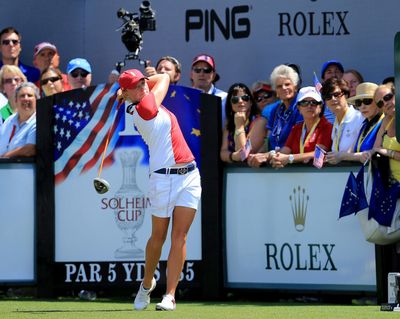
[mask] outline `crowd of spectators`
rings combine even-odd
[[[243,83],[233,83],[226,93],[215,85],[221,76],[217,72],[215,59],[207,53],[201,53],[193,57],[190,69],[190,79],[192,87],[221,98],[221,113],[223,136],[220,154],[222,162],[244,162],[253,167],[269,165],[278,169],[293,163],[311,164],[317,146],[325,152],[325,162],[335,165],[342,161],[357,161],[364,162],[375,152],[374,145],[379,129],[387,117],[384,107],[387,96],[378,101],[374,98],[375,91],[383,88],[374,83],[365,82],[361,73],[353,69],[346,70],[338,60],[329,60],[321,66],[320,81],[315,82],[315,87],[302,87],[301,71],[299,65],[291,63],[279,65],[274,68],[268,80],[257,80],[250,87]],[[9,140],[6,146],[12,148],[12,142],[25,125],[35,120],[35,107],[30,107],[31,116],[20,116],[21,105],[36,104],[36,98],[47,96],[73,89],[89,87],[92,83],[92,67],[86,59],[78,57],[69,61],[64,74],[60,68],[60,56],[56,45],[49,42],[41,42],[34,47],[33,53],[32,66],[22,63],[20,59],[22,35],[14,28],[8,27],[0,31],[1,58],[0,63],[0,129],[0,138],[2,142]],[[174,56],[163,56],[152,66],[150,61],[146,61],[144,72],[148,77],[157,73],[167,73],[173,85],[179,84],[183,69],[181,64]],[[17,94],[19,88],[32,89],[33,82],[39,93],[31,92],[35,102],[21,101]],[[119,75],[115,70],[110,73],[108,82],[115,82]],[[386,88],[393,84],[393,77],[389,77],[383,81]],[[10,151],[3,151],[0,156],[10,156]],[[31,134],[26,140],[32,143]],[[10,116],[13,123],[10,130]],[[15,154],[32,154],[28,152]],[[19,143],[25,139],[19,138]]]

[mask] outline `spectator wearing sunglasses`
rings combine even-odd
[[[379,85],[369,82],[365,82],[358,85],[356,89],[356,95],[347,99],[348,103],[354,105],[355,109],[359,110],[363,116],[364,120],[353,148],[352,152],[347,153],[343,152],[340,160],[365,162],[370,156],[370,151],[373,147],[384,116],[381,109],[377,107],[374,98],[374,94]]]
[[[39,80],[40,72],[37,68],[23,64],[19,59],[20,54],[22,49],[21,46],[21,40],[22,38],[20,34],[14,27],[8,27],[0,31],[0,49],[2,59],[0,61],[0,68],[4,65],[13,65],[18,66],[26,77],[28,81],[36,83]]]
[[[302,116],[296,106],[296,99],[300,77],[298,73],[291,67],[286,65],[278,65],[272,72],[270,77],[272,86],[279,100],[270,107],[264,109],[261,118],[255,122],[250,133],[250,137],[253,150],[258,153],[249,155],[248,164],[253,167],[258,167],[267,163],[271,160],[273,152],[277,151],[284,146],[293,126],[303,120]],[[266,150],[271,152],[264,153]]]
[[[323,116],[324,112],[324,105],[321,96],[315,87],[303,87],[298,93],[296,106],[303,117],[304,121],[293,126],[288,138],[284,147],[271,158],[271,165],[275,168],[282,168],[288,164],[297,163],[308,163],[313,159],[316,145],[326,151],[330,151],[332,142],[331,138],[332,124]]]
[[[86,59],[80,58],[76,58],[69,61],[67,68],[68,82],[72,89],[83,88],[87,87],[91,85],[92,75],[92,71],[91,67],[89,63]]]
[[[400,182],[400,144],[397,140],[396,135],[396,113],[395,102],[396,98],[395,93],[394,86],[388,83],[388,84],[379,85],[375,92],[374,99],[378,107],[384,112],[385,116],[376,138],[373,150],[371,153],[377,153],[389,159],[389,171],[387,168],[387,163],[383,163],[386,167],[382,167],[381,175],[382,181],[387,188],[388,183],[392,183],[395,181]]]
[[[51,67],[45,68],[41,74],[40,81],[40,86],[42,90],[44,96],[50,96],[64,91],[63,79],[61,71],[57,68]]]
[[[224,129],[226,120],[225,117],[225,108],[227,93],[219,89],[215,86],[215,82],[219,80],[219,76],[216,71],[216,67],[214,58],[207,54],[202,54],[195,56],[192,62],[190,77],[192,84],[193,88],[197,88],[206,93],[217,96],[221,98],[221,104],[222,126]]]
[[[275,102],[276,100],[276,95],[270,84],[264,81],[256,81],[252,86],[252,93],[255,100],[256,101],[259,112],[261,113],[266,106],[271,104]]]
[[[332,148],[331,152],[328,152],[326,158],[327,162],[331,164],[336,164],[340,162],[343,155],[342,153],[348,153],[352,151],[364,120],[362,114],[351,105],[349,105],[346,99],[348,97],[349,91],[348,83],[344,79],[330,78],[322,85],[321,94],[326,105],[332,112],[335,116],[335,119],[332,131]]]
[[[160,74],[165,73],[169,75],[170,79],[170,84],[176,85],[180,79],[181,75],[181,63],[175,58],[171,56],[164,56],[159,59],[156,65],[156,67],[154,67],[150,65],[150,61],[147,61],[147,65],[145,69],[145,72],[147,76],[152,76],[156,74]]]
[[[226,126],[223,131],[223,135],[222,144],[220,152],[220,157],[223,162],[232,162],[245,160],[241,156],[241,150],[243,150],[247,141],[250,128],[257,114],[257,106],[249,88],[244,83],[235,83],[229,88],[227,96],[226,107]]]
[[[342,63],[337,60],[329,60],[324,63],[321,69],[321,76],[322,84],[329,79],[334,77],[340,79],[342,79],[344,72],[344,68],[342,64]],[[329,121],[333,124],[335,120],[335,116],[331,111],[329,107],[325,107],[325,113],[324,115],[328,121]]]
[[[48,68],[51,67],[58,69],[60,62],[60,57],[57,49],[55,45],[51,43],[47,42],[41,42],[35,46],[34,50],[33,61],[34,66],[40,70],[41,74],[40,79],[42,78],[43,71]],[[62,81],[65,91],[70,90],[71,88],[68,83],[68,79],[66,74],[62,74]],[[36,85],[41,88],[39,81]]]
[[[27,78],[22,72],[20,68],[14,65],[3,65],[0,69],[0,90],[4,95],[7,99],[5,104],[0,105],[0,115],[3,122],[10,116],[16,112],[15,91],[18,86],[22,83],[27,82]]]
[[[383,111],[385,115],[375,141],[373,152],[389,157],[389,163],[391,175],[396,181],[400,181],[400,144],[396,138],[396,125],[395,94],[395,87],[389,83],[383,85],[379,85],[374,94],[374,100],[378,107]]]

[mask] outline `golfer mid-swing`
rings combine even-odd
[[[183,136],[175,115],[169,111],[161,104],[168,90],[170,80],[168,74],[158,74],[147,78],[138,70],[132,69],[126,71],[121,74],[118,81],[122,90],[119,93],[126,102],[130,104],[127,111],[133,115],[134,124],[148,146],[150,159],[149,161],[150,175],[148,196],[151,202],[152,224],[152,232],[146,246],[145,268],[144,277],[134,302],[134,308],[139,311],[146,308],[150,302],[150,294],[156,286],[154,275],[167,234],[169,223],[172,216],[171,246],[167,263],[167,281],[166,292],[161,302],[156,305],[156,310],[175,310],[175,292],[186,257],[186,240],[189,229],[195,216],[201,194],[200,177],[194,158]]]

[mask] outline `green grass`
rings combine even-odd
[[[94,301],[80,301],[76,299],[40,300],[34,300],[30,299],[20,300],[0,299],[0,319],[29,318],[45,319],[50,318],[62,319],[66,318],[71,319],[89,318],[97,319],[106,318],[110,319],[137,318],[156,318],[203,319],[207,318],[228,319],[287,319],[297,318],[302,319],[359,319],[392,318],[399,314],[390,312],[381,312],[379,306],[332,305],[316,304],[282,303],[236,302],[178,302],[176,312],[155,312],[155,303],[151,304],[147,310],[141,312],[133,311],[131,302],[102,299]]]

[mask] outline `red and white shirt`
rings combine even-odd
[[[194,157],[185,140],[175,115],[163,106],[157,107],[154,94],[150,92],[136,105],[133,113],[134,123],[137,129],[148,146],[150,158],[149,163],[151,173],[161,168],[173,167],[177,164],[193,162]]]

